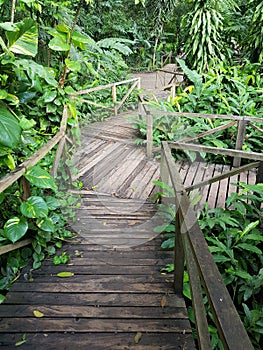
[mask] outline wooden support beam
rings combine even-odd
[[[232,126],[236,125],[237,121],[232,121],[232,122],[225,124],[215,128],[209,130],[201,133],[192,137],[188,137],[179,141],[182,143],[185,143],[191,141],[204,137],[217,132],[223,130]]]
[[[219,148],[194,144],[177,142],[169,142],[169,145],[171,149],[189,150],[192,151],[201,152],[205,152],[209,153],[216,154],[226,155],[234,157],[239,157],[247,159],[263,161],[263,154],[261,153],[252,152],[248,152],[237,150],[227,149],[223,148]]]
[[[112,96],[114,107],[113,106],[114,110],[114,116],[117,116],[118,112],[117,103],[117,97],[116,86],[114,83],[112,86]]]
[[[238,123],[238,129],[236,143],[235,149],[238,150],[242,150],[246,129],[246,123],[248,123],[244,120],[240,120]],[[234,157],[233,163],[233,167],[239,167],[241,164],[242,157]]]
[[[13,244],[10,244],[3,246],[0,247],[0,255],[2,255],[9,252],[23,247],[31,244],[31,239],[27,239],[20,241]]]
[[[147,134],[147,155],[148,157],[152,157],[153,141],[153,121],[152,116],[149,110],[146,111],[146,116]]]

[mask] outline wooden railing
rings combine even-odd
[[[174,285],[175,291],[182,296],[183,290],[184,264],[185,261],[189,277],[192,301],[198,338],[198,348],[201,350],[211,350],[211,345],[205,308],[203,300],[203,289],[207,297],[220,338],[225,349],[234,350],[253,349],[252,345],[239,316],[211,254],[197,220],[196,215],[192,208],[186,191],[191,189],[184,188],[174,160],[171,153],[171,149],[179,145],[172,143],[162,142],[162,149],[161,172],[161,180],[166,183],[171,183],[175,194],[174,202],[176,207],[175,219],[176,217],[174,260],[175,271],[174,274]],[[263,154],[258,154],[258,159],[262,159]],[[229,171],[228,178],[233,174]],[[256,167],[259,163],[253,163]],[[205,183],[197,185],[200,187]],[[209,181],[214,182],[215,178]],[[194,146],[189,148],[193,150]],[[229,154],[227,150],[225,154]]]
[[[263,160],[263,154],[261,155],[254,152],[246,152],[242,150],[246,133],[246,127],[250,126],[255,130],[262,134],[263,134],[263,129],[255,125],[255,123],[263,124],[263,119],[249,116],[237,116],[213,114],[190,113],[170,112],[150,109],[145,103],[144,96],[139,94],[138,101],[139,115],[146,116],[146,127],[147,155],[152,158],[153,152],[153,127],[154,117],[158,115],[162,115],[174,117],[194,118],[230,120],[231,122],[190,137],[186,138],[174,143],[174,148],[180,148],[184,150],[189,150],[203,152],[209,152],[215,154],[225,154],[233,156],[233,167],[240,167],[242,157],[250,159],[254,159]],[[236,139],[235,150],[215,147],[204,146],[190,143],[192,141],[196,140],[233,126],[237,126],[237,135]],[[253,157],[257,155],[257,159]]]
[[[21,179],[23,196],[23,200],[26,200],[30,195],[29,183],[27,181],[23,176],[26,172],[28,168],[33,166],[37,164],[40,160],[44,158],[47,153],[51,150],[58,144],[54,163],[51,172],[54,177],[56,176],[58,164],[63,152],[67,137],[66,134],[67,127],[68,111],[66,106],[64,106],[63,114],[60,126],[59,132],[37,151],[24,162],[18,166],[18,167],[2,178],[0,180],[0,193],[1,193],[18,180]],[[0,255],[1,255],[14,250],[25,246],[31,244],[31,239],[25,239],[12,244],[8,244],[0,247]]]
[[[113,109],[115,117],[118,113],[118,110],[122,107],[124,103],[131,94],[136,87],[139,90],[141,86],[141,82],[140,77],[138,78],[134,78],[118,82],[108,84],[99,86],[97,87],[87,89],[76,92],[70,95],[71,98],[77,100],[77,101],[82,102],[93,105],[100,108],[107,109]],[[84,95],[88,95],[95,92],[100,91],[107,89],[111,89],[111,93],[112,97],[113,107],[105,104],[100,104],[90,100],[86,98],[79,98],[79,96]],[[117,98],[117,87],[121,85],[128,84],[133,83],[123,98],[118,103]]]
[[[28,168],[37,164],[51,150],[58,144],[55,157],[51,171],[51,176],[56,177],[58,166],[67,142],[72,143],[66,134],[67,128],[68,110],[66,106],[64,106],[63,115],[58,133],[43,146],[25,161],[7,175],[0,179],[0,193],[1,193],[18,180],[21,179],[23,196],[22,200],[26,200],[30,195],[29,184],[23,175],[25,174]],[[114,115],[116,116],[119,110],[135,88],[140,89],[140,78],[135,78],[123,81],[122,81],[80,91],[70,95],[71,98],[76,99],[78,96],[105,89],[112,88],[112,96]],[[12,244],[8,244],[4,246],[0,247],[0,255],[25,246],[31,243],[31,239],[25,239]],[[117,102],[117,86],[133,83],[120,102]],[[82,102],[89,103],[102,108],[108,108],[110,107],[97,104],[95,102],[84,99],[78,99]]]

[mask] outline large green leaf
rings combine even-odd
[[[14,63],[15,66],[21,69],[26,70],[28,75],[32,81],[34,85],[34,88],[36,88],[36,83],[38,78],[42,78],[49,84],[55,87],[57,87],[58,83],[55,79],[55,73],[53,69],[49,67],[45,67],[37,63],[32,60],[20,59],[21,60],[16,60]],[[41,85],[40,87],[40,92],[41,90]]]
[[[58,51],[69,51],[70,49],[70,45],[67,43],[68,42],[60,37],[54,37],[49,43],[49,45],[48,45],[51,50]]]
[[[54,227],[53,221],[49,218],[47,217],[43,217],[45,218],[38,219],[37,224],[38,227],[44,231],[49,232],[53,232],[55,228]]]
[[[23,237],[26,233],[28,228],[28,224],[25,218],[13,217],[6,222],[4,226],[4,233],[5,237],[11,241],[13,243],[14,243]]]
[[[48,213],[48,207],[46,203],[42,197],[34,196],[32,196],[27,199],[27,201],[23,202],[20,206],[21,213],[25,216],[29,218],[39,218],[46,217]]]
[[[5,146],[10,148],[14,148],[18,143],[20,139],[21,131],[21,129],[18,121],[8,110],[3,107],[0,106],[0,145]]]
[[[39,188],[49,188],[55,191],[56,191],[57,187],[52,177],[47,171],[43,169],[39,166],[33,166],[28,169],[24,176],[30,183]]]
[[[22,22],[16,23],[18,30],[12,31],[7,31],[6,34],[8,41],[8,47],[10,51],[14,53],[21,54],[34,57],[37,53],[38,49],[38,34],[37,23],[33,19],[29,18],[25,18]]]

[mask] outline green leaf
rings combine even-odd
[[[24,116],[23,116],[20,121],[20,127],[24,130],[29,130],[33,128],[36,124],[36,122],[32,119],[28,119]]]
[[[162,243],[161,247],[164,249],[167,249],[174,248],[174,240],[175,242],[174,238],[170,238],[166,240]]]
[[[74,276],[74,273],[72,272],[61,272],[56,275],[61,278],[65,278]]]
[[[39,188],[49,188],[55,191],[57,190],[57,187],[52,176],[45,170],[43,169],[39,166],[34,166],[30,168],[29,168],[24,176],[31,184]]]
[[[7,147],[14,148],[18,143],[20,139],[21,131],[21,129],[18,120],[6,109],[2,107],[0,107],[0,145],[2,145]]]
[[[241,239],[243,236],[247,234],[256,227],[258,226],[259,222],[259,220],[256,220],[258,221],[252,222],[248,225],[245,228],[242,232],[240,236]]]
[[[37,220],[37,225],[41,230],[49,232],[54,232],[55,228],[53,222],[50,218],[46,217],[42,218]]]
[[[0,28],[4,29],[5,31],[16,32],[14,31],[19,31],[19,28],[15,23],[11,22],[2,22],[4,23],[0,23]]]
[[[58,51],[68,51],[70,50],[70,46],[63,38],[59,37],[54,37],[49,43],[49,45],[48,45],[51,50]]]
[[[68,59],[65,59],[65,62],[69,70],[76,72],[82,71],[81,70],[81,66],[80,62],[76,61],[72,61]]]
[[[54,101],[54,100],[57,96],[57,91],[53,90],[47,90],[43,95],[43,99],[45,103]]]
[[[8,92],[6,90],[2,90],[1,88],[0,93],[0,99],[6,99],[8,95]]]
[[[45,200],[47,205],[49,209],[50,210],[55,210],[61,206],[61,205],[60,201],[56,198],[51,196],[47,196],[46,198],[45,196]]]
[[[4,233],[5,237],[9,239],[12,243],[14,243],[23,237],[26,233],[28,229],[28,224],[25,218],[13,217],[6,222],[4,226]]]
[[[38,33],[37,24],[34,20],[30,18],[26,18],[21,22],[17,23],[18,30],[10,32],[5,32],[8,40],[8,47],[10,51],[14,53],[21,54],[34,57],[37,53],[38,49]]]
[[[238,248],[242,250],[247,250],[247,251],[255,253],[259,255],[260,257],[262,253],[261,250],[253,245],[245,243],[240,243],[236,245],[236,248]]]
[[[20,206],[21,213],[25,216],[29,218],[39,218],[46,217],[48,213],[48,207],[46,203],[42,197],[34,196],[32,196],[27,199],[27,201],[23,202]]]
[[[6,298],[4,295],[0,294],[0,304],[4,302]]]

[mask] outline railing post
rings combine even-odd
[[[117,116],[118,112],[117,105],[117,97],[116,88],[116,84],[113,84],[112,89],[112,96],[114,107],[114,116]]]
[[[244,140],[246,128],[246,124],[247,122],[243,119],[238,121],[238,127],[237,136],[235,149],[238,150],[242,150],[242,148]],[[241,163],[241,158],[239,157],[235,157],[233,161],[233,167],[239,167]]]
[[[22,176],[20,181],[21,185],[22,195],[22,201],[26,201],[31,195],[30,184],[28,180],[23,176]]]
[[[152,157],[153,151],[153,123],[152,116],[149,110],[147,110],[146,113],[146,121],[147,133],[146,137],[147,141],[147,157]]]
[[[184,272],[184,259],[185,259],[183,246],[182,242],[181,231],[181,219],[180,215],[179,208],[176,208],[175,223],[175,228],[174,249],[174,289],[177,294],[181,295],[183,294]]]
[[[141,77],[139,77],[138,80],[137,89],[140,90],[141,88]]]

